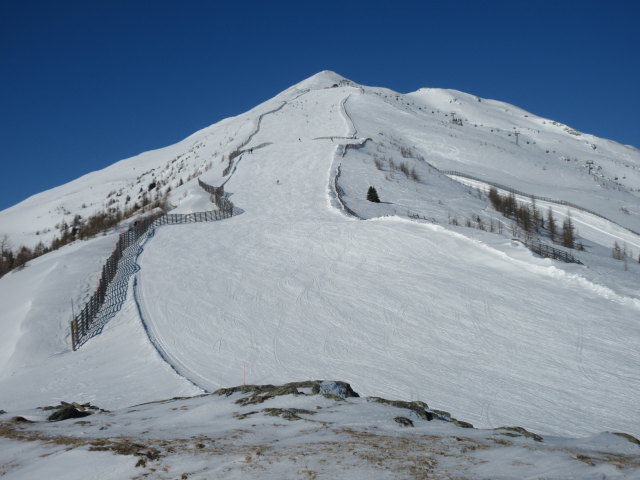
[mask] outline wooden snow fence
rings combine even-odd
[[[522,243],[531,251],[543,257],[562,261],[566,263],[574,263],[582,265],[583,263],[574,256],[568,252],[542,243],[533,239],[525,239]]]
[[[151,235],[157,226],[202,222],[217,221],[232,217],[235,213],[233,203],[225,197],[223,187],[213,187],[199,180],[199,185],[206,191],[211,194],[211,198],[220,210],[197,212],[186,214],[173,214],[151,215],[139,218],[129,226],[128,230],[121,233],[112,253],[103,265],[101,274],[95,291],[77,315],[70,322],[72,348],[76,350],[94,336],[99,334],[104,326],[119,310],[126,297],[129,277],[139,269],[135,261],[140,248],[138,244],[140,238],[147,234]]]

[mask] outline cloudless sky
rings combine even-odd
[[[640,147],[640,1],[534,1],[341,1],[268,1],[58,0],[54,1],[0,0],[0,210],[31,196],[141,152],[169,145],[210,124],[243,112],[305,78],[328,68],[360,84],[386,87],[404,93],[423,87],[453,88],[483,97],[505,101],[587,133]]]

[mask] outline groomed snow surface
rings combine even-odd
[[[498,218],[481,194],[438,173],[434,166],[462,170],[466,160],[469,173],[494,180],[533,193],[573,201],[636,229],[640,202],[632,190],[617,189],[606,206],[602,201],[610,191],[564,160],[545,167],[565,172],[561,182],[541,168],[527,177],[526,155],[541,163],[546,145],[536,146],[543,153],[513,153],[512,139],[491,137],[489,122],[507,121],[485,113],[482,127],[450,125],[445,108],[424,92],[403,96],[385,90],[358,87],[327,71],[290,89],[248,113],[197,133],[205,149],[232,137],[229,148],[255,149],[238,157],[231,177],[221,175],[227,160],[217,161],[202,177],[208,184],[221,185],[244,214],[220,222],[159,227],[138,260],[140,267],[123,308],[101,333],[76,352],[70,352],[67,327],[73,299],[77,305],[90,293],[98,267],[110,251],[115,234],[63,247],[0,279],[3,335],[0,340],[0,407],[10,412],[65,400],[90,401],[104,408],[123,408],[136,403],[204,392],[243,383],[281,383],[318,378],[333,378],[349,382],[362,395],[427,402],[483,429],[515,424],[544,435],[585,436],[613,430],[640,436],[640,297],[635,286],[640,274],[637,262],[624,265],[610,258],[611,235],[623,235],[630,248],[639,250],[639,238],[600,219],[576,218],[590,248],[583,255],[584,267],[538,258],[509,237],[450,225],[450,217]],[[572,134],[552,132],[546,122],[534,136],[537,145],[553,141],[572,153],[597,151]],[[207,207],[207,196],[191,180],[171,195],[180,212]],[[589,140],[626,154],[629,173],[640,167],[638,152],[591,136]],[[340,165],[343,202],[366,221],[346,215],[336,197],[334,177]],[[505,104],[475,101],[459,111],[481,116],[480,107],[502,112]],[[417,169],[419,180],[412,180],[392,167],[391,158]],[[377,186],[383,203],[376,205],[363,201],[368,184]],[[431,219],[431,223],[408,220],[408,211]],[[496,155],[482,158],[477,142]],[[518,156],[508,171],[505,159],[512,154]],[[400,146],[412,149],[411,156],[399,155]],[[603,171],[617,165],[602,158]],[[344,151],[345,142],[364,146]],[[158,164],[168,156],[158,150]]]
[[[526,422],[528,428],[545,433],[577,435],[612,429],[640,433],[636,392],[640,387],[640,356],[638,351],[640,300],[616,295],[581,278],[578,268],[563,270],[499,239],[499,250],[491,246],[491,234],[481,243],[437,226],[416,223],[393,217],[360,222],[345,218],[327,205],[328,161],[337,147],[328,140],[306,154],[296,154],[300,138],[309,136],[274,117],[266,118],[255,143],[271,138],[285,138],[244,162],[226,187],[246,213],[227,222],[189,227],[189,231],[161,229],[141,257],[140,287],[148,323],[165,350],[205,390],[240,383],[244,365],[251,383],[283,382],[311,378],[344,378],[364,393],[423,401],[464,414],[469,422],[488,427]],[[330,113],[345,93],[318,91],[316,102],[325,101],[326,130],[335,135],[349,133]],[[319,112],[313,122],[324,121]]]

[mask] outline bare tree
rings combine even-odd
[[[575,248],[575,233],[570,214],[568,214],[565,219],[563,223],[562,241],[562,245],[566,247],[571,249]]]
[[[554,241],[556,240],[557,232],[557,228],[553,214],[553,210],[549,207],[547,214],[547,227],[549,234],[550,239]]]
[[[622,250],[620,246],[616,240],[614,243],[614,245],[612,248],[612,258],[616,259],[617,260],[621,260],[623,256],[622,254]]]

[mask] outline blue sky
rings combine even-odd
[[[335,1],[256,2],[96,0],[20,1],[0,1],[0,147],[3,187],[0,191],[0,210],[30,196],[140,152],[169,145],[206,126],[250,108],[316,72],[329,68],[359,83],[406,92],[423,87],[453,88],[483,97],[502,100],[589,133],[640,147],[640,129],[637,114],[640,110],[640,1],[523,1],[391,2]]]

